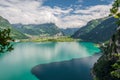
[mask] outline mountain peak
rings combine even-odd
[[[45,23],[43,24],[30,24],[26,25],[22,24],[23,25],[19,24],[13,24],[14,28],[15,28],[21,32],[28,35],[33,36],[39,36],[37,37],[44,36],[53,36],[61,32],[61,30],[53,23]]]

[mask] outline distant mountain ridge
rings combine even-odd
[[[20,24],[12,24],[14,28],[27,35],[36,36],[52,36],[57,35],[59,35],[57,34],[62,35],[62,33],[60,29],[61,28],[59,28],[53,23],[47,23],[43,24],[30,24],[26,25]]]
[[[0,29],[9,29],[7,28],[11,29],[11,34],[10,34],[12,38],[23,39],[29,38],[26,36],[25,35],[14,28],[12,26],[9,22],[9,21],[4,18],[0,16]]]
[[[11,29],[11,34],[10,34],[12,38],[17,39],[25,39],[30,38],[36,36],[34,37],[47,36],[62,36],[63,34],[60,29],[61,28],[59,28],[53,23],[38,24],[30,24],[26,25],[20,24],[10,24],[10,22],[6,19],[0,16],[0,29],[9,29],[7,28]]]
[[[75,33],[75,34],[71,36],[74,38],[79,38],[83,40],[84,41],[100,42],[103,42],[109,40],[112,35],[113,35],[116,30],[117,26],[115,22],[118,20],[112,17],[107,17],[105,18],[104,18],[93,20],[89,22],[88,23],[87,25],[81,28],[76,32]]]
[[[62,31],[64,36],[70,36],[74,34],[79,28],[67,28],[65,29],[61,28],[61,32]]]

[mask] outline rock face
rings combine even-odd
[[[120,29],[118,28],[116,32],[112,37],[109,42],[106,46],[107,47],[102,48],[103,52],[103,54],[97,62],[97,63],[94,64],[93,71],[92,70],[94,77],[94,79],[97,80],[120,80]]]

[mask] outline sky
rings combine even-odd
[[[71,27],[69,28],[77,27],[81,27],[85,25],[91,20],[105,17],[109,15],[109,10],[112,6],[112,4],[114,0],[0,0],[0,16],[1,16],[7,19],[11,24],[15,24],[19,23],[24,24],[36,24],[51,23],[55,23],[58,27],[63,28],[64,28]]]

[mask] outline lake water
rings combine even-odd
[[[91,58],[89,57],[92,56],[100,51],[101,50],[92,43],[88,42],[50,42],[40,43],[26,42],[28,43],[22,42],[24,43],[16,43],[14,46],[14,50],[5,54],[0,56],[0,80],[38,80],[31,72],[31,71],[36,65],[43,64],[47,64],[55,62],[57,62],[59,63],[59,66],[61,66],[61,62],[60,64],[59,62],[69,61],[73,61],[72,59],[83,59],[79,61],[77,61],[80,65],[80,62],[84,68],[87,73],[90,73],[90,69],[95,61],[97,60],[98,56],[97,57],[95,56]],[[49,69],[52,67],[47,66],[47,69]],[[84,64],[85,65],[90,66],[85,68]],[[46,76],[46,78],[48,74],[48,77],[50,75],[48,73]],[[72,64],[69,62],[69,66],[70,65]],[[49,77],[47,78],[49,78],[49,80],[52,80]],[[74,60],[75,64],[76,62]],[[60,69],[60,67],[59,68],[56,69]],[[82,77],[81,74],[80,76]],[[87,60],[86,62],[86,58]],[[87,70],[88,68],[89,70]],[[42,79],[44,80],[44,78]],[[62,64],[63,65],[63,62]],[[44,66],[43,67],[44,69]]]

